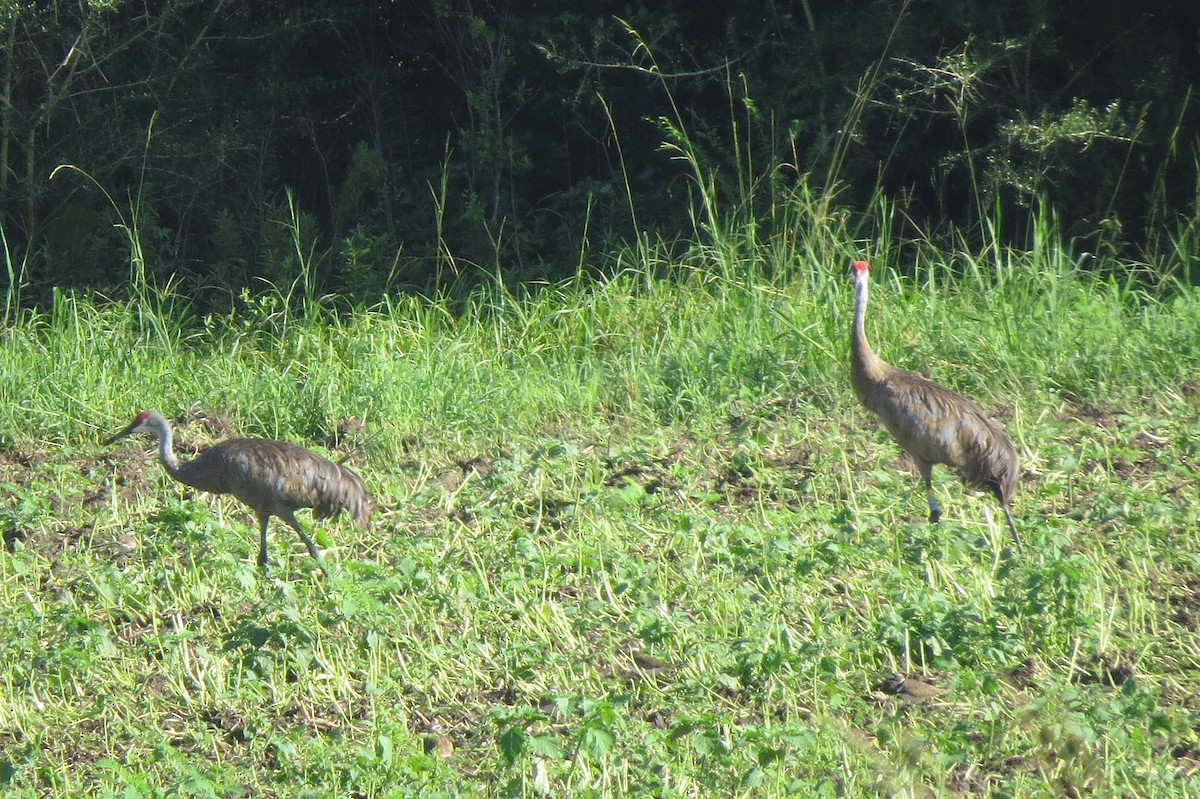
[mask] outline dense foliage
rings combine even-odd
[[[1191,91],[1200,79],[1200,7],[1190,0],[1126,3],[957,0],[757,3],[474,0],[243,2],[88,0],[0,1],[0,227],[5,237],[8,280],[35,302],[52,286],[89,286],[113,292],[134,275],[181,280],[189,289],[234,293],[262,278],[280,286],[304,270],[324,289],[374,298],[385,288],[427,288],[499,270],[520,281],[599,267],[608,242],[641,236],[668,241],[726,224],[715,209],[757,226],[778,225],[777,204],[798,183],[810,184],[851,209],[880,194],[898,204],[899,238],[935,238],[946,233],[1022,244],[1046,199],[1069,234],[1153,261],[1176,218],[1194,216],[1196,104]]]

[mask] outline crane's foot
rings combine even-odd
[[[941,513],[940,506],[931,493],[928,497],[928,502],[930,510],[929,521],[935,524],[940,521]]]
[[[314,542],[297,524],[295,528],[300,537],[311,555],[326,578],[328,579],[330,575]]]
[[[1011,512],[1007,506],[1001,506],[1004,513],[1009,530],[1015,544],[1020,548],[1022,541],[1018,532],[1011,514]]]

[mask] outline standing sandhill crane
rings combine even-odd
[[[917,373],[897,368],[885,362],[871,349],[864,332],[864,319],[868,297],[868,263],[858,259],[852,265],[855,301],[850,347],[852,385],[860,402],[879,417],[904,450],[913,458],[924,482],[930,511],[930,521],[936,523],[940,517],[940,508],[933,492],[931,478],[933,464],[945,464],[954,469],[966,485],[990,491],[999,501],[1014,541],[1021,542],[1010,512],[1010,502],[1017,488],[1019,472],[1016,451],[1008,435],[973,402]]]
[[[296,445],[268,439],[229,439],[218,443],[190,461],[181,464],[173,451],[173,433],[170,423],[156,411],[142,411],[126,429],[106,441],[107,445],[134,433],[150,433],[158,437],[161,463],[174,479],[203,491],[216,494],[231,494],[256,511],[260,528],[259,567],[265,569],[267,562],[267,529],[270,516],[277,516],[296,531],[324,573],[328,573],[313,542],[297,522],[293,512],[300,508],[312,508],[315,520],[329,519],[345,509],[363,528],[369,525],[370,497],[362,479],[350,470]]]

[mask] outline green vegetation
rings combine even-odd
[[[0,119],[0,235],[6,276],[0,354],[0,793],[7,797],[792,796],[1200,796],[1200,316],[1193,102],[1186,3],[1139,21],[1017,2],[974,19],[956,4],[862,3],[814,17],[807,3],[715,18],[674,0],[625,20],[544,5],[519,16],[506,4],[258,4],[259,13],[189,0],[146,11],[115,2],[0,6],[5,112]],[[935,470],[945,518],[931,527],[917,479],[887,434],[854,402],[846,374],[850,258],[873,261],[870,337],[881,355],[974,397],[1013,435],[1025,471],[1014,509],[1024,544],[1012,545],[993,503]],[[378,500],[370,531],[337,519],[314,530],[332,573],[327,580],[285,527],[273,524],[272,570],[260,573],[252,514],[232,499],[199,496],[167,478],[145,440],[101,447],[141,407],[176,418],[182,456],[229,435],[281,437],[351,462]],[[884,690],[895,674],[936,684],[933,698],[913,703]]]
[[[1158,288],[1075,269],[1046,231],[1041,250],[979,258],[920,250],[916,274],[898,275],[878,252],[869,329],[881,354],[977,397],[1013,434],[1026,472],[1014,507],[1025,545],[1014,550],[989,497],[967,495],[948,473],[936,471],[946,518],[930,527],[918,482],[885,432],[854,403],[845,370],[849,257],[808,235],[756,245],[735,241],[674,256],[649,246],[618,251],[612,279],[582,277],[519,292],[495,282],[460,300],[395,299],[370,309],[344,309],[295,288],[243,299],[228,313],[199,316],[173,290],[144,288],[128,303],[60,293],[45,311],[14,310],[2,333],[0,574],[0,778],[5,796],[927,796],[1200,795],[1200,538],[1195,470],[1200,462],[1200,293],[1165,279]],[[324,580],[291,532],[275,523],[272,571],[258,573],[252,515],[233,500],[195,496],[166,477],[145,442],[99,447],[142,406],[180,418],[184,447],[235,434],[283,437],[338,456],[349,454],[378,499],[373,529],[362,533],[344,519],[317,529],[333,578]],[[943,689],[932,701],[908,704],[876,687],[892,673],[928,676]],[[636,665],[634,649],[676,665],[661,671]]]

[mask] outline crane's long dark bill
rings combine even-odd
[[[104,447],[110,445],[122,438],[129,435],[132,431],[134,425],[131,425],[124,430],[103,442]]]

